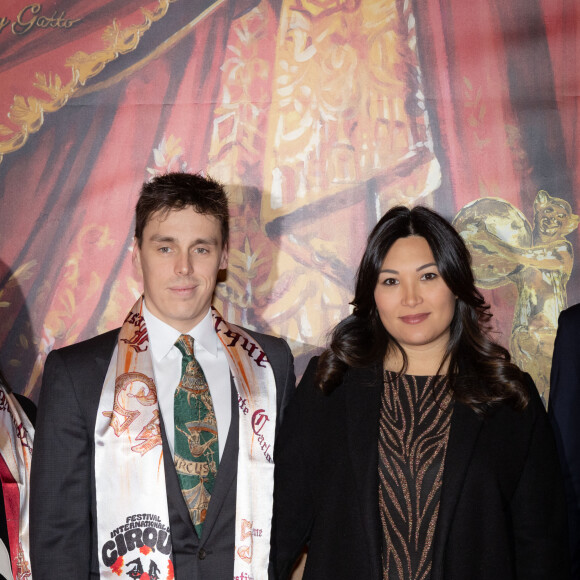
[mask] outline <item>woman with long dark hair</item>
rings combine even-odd
[[[304,579],[465,580],[568,579],[565,509],[559,464],[545,411],[530,377],[510,362],[509,352],[490,338],[490,310],[474,283],[469,252],[460,236],[446,220],[426,207],[396,207],[388,211],[372,231],[358,271],[352,313],[334,329],[328,350],[310,362],[282,426],[276,449],[275,503],[272,554],[279,579],[286,579],[305,544],[309,546]]]

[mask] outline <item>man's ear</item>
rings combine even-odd
[[[229,246],[227,242],[223,246],[222,253],[219,268],[220,270],[224,270],[227,269],[228,263],[229,250]]]
[[[142,269],[140,252],[139,241],[136,237],[133,241],[134,243],[132,253],[132,262],[138,273],[142,276]]]

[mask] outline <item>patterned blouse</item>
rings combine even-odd
[[[404,375],[396,379],[396,373],[385,371],[384,388],[381,398],[379,442],[379,507],[382,526],[382,567],[384,580],[429,580],[431,571],[433,538],[438,515],[445,458],[449,434],[450,421],[453,407],[451,394],[446,388],[446,380],[438,381],[437,377]]]

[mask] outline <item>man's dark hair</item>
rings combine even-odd
[[[180,210],[191,206],[198,214],[214,216],[220,222],[222,237],[222,244],[226,246],[229,236],[229,216],[227,196],[223,185],[210,177],[198,174],[180,173],[176,172],[157,176],[149,182],[143,184],[136,207],[135,237],[140,247],[142,242],[143,230],[153,214],[159,213],[162,217],[172,210]]]

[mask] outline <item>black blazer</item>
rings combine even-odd
[[[503,404],[483,420],[467,406],[455,402],[445,462],[439,514],[434,540],[431,580],[558,580],[567,578],[565,506],[560,472],[552,434],[542,403],[534,387],[529,405],[520,413]],[[312,359],[289,407],[277,442],[273,539],[273,554],[279,579],[285,579],[304,544],[309,543],[304,580],[347,579],[381,580],[381,533],[378,505],[378,443],[380,398],[383,386],[381,368],[349,369],[342,383],[332,394],[325,396],[313,384],[317,359]]]
[[[573,578],[580,579],[580,303],[567,309],[560,314],[552,362],[551,377],[551,387],[549,399],[549,415],[553,426],[563,471],[568,505],[568,515]]]
[[[94,460],[94,433],[97,411],[104,379],[118,336],[117,330],[75,345],[51,352],[46,362],[39,404],[31,476],[31,565],[34,580],[69,578],[76,580],[99,578],[97,542]],[[202,535],[199,540],[190,520],[163,430],[164,461],[175,574],[176,579],[231,580],[233,575],[238,441],[238,414],[237,397],[232,379],[232,420]],[[273,368],[276,384],[279,422],[295,384],[292,355],[286,341],[249,331],[264,350]]]

